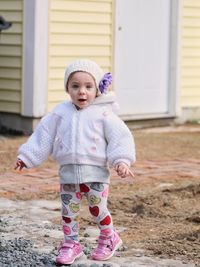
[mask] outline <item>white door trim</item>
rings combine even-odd
[[[25,116],[37,118],[44,116],[47,110],[47,101],[48,79],[48,26],[49,0],[25,0],[23,8],[24,15],[23,20],[23,57],[22,80],[22,97],[21,114]]]
[[[181,12],[182,8],[182,0],[171,0],[171,20],[170,30],[170,50],[169,71],[169,116],[179,116],[181,111],[180,100],[181,91],[180,85],[180,81],[181,73],[180,75],[181,65],[181,34],[182,16]]]

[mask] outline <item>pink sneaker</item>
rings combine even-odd
[[[57,257],[56,258],[56,263],[59,264],[72,264],[75,260],[77,258],[83,255],[83,252],[82,247],[80,243],[72,240],[68,240],[70,241],[63,242],[60,246],[58,250],[59,253]]]
[[[112,257],[117,249],[122,245],[122,241],[118,234],[115,232],[110,236],[105,236],[101,235],[99,236],[98,245],[96,249],[94,249],[91,255],[92,259],[97,260],[107,260]]]

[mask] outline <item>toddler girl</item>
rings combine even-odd
[[[113,93],[107,91],[108,87],[111,83],[112,77],[110,73],[104,74],[101,68],[94,61],[81,59],[73,62],[66,68],[64,79],[64,84],[66,92],[70,95],[71,100],[57,105],[53,111],[44,117],[26,143],[19,148],[17,160],[15,168],[20,170],[24,167],[31,168],[39,165],[51,155],[60,165],[59,171],[60,181],[60,196],[62,204],[62,216],[64,239],[59,248],[56,260],[57,264],[72,264],[74,260],[82,255],[83,251],[78,237],[79,227],[77,219],[80,209],[80,203],[83,196],[87,198],[90,212],[94,218],[99,228],[100,232],[97,247],[91,252],[91,258],[97,260],[106,260],[110,258],[122,243],[122,241],[113,226],[112,218],[107,207],[107,203],[109,187],[109,166],[114,167],[118,175],[124,178],[132,174],[130,170],[130,166],[135,160],[135,150],[133,137],[125,123],[113,112],[116,106],[115,98]]]

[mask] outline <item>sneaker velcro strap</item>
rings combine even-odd
[[[67,243],[62,244],[61,249],[66,248],[73,248],[74,246],[74,244],[73,243],[69,243],[65,242]]]
[[[99,244],[106,245],[110,245],[110,240],[108,239],[102,239],[100,238],[98,242]]]

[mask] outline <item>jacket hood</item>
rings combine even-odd
[[[116,100],[116,96],[114,92],[109,92],[106,94],[102,94],[95,98],[94,103],[93,101],[92,105],[103,105],[110,106],[113,112],[117,113],[118,109],[119,111],[119,106]]]

